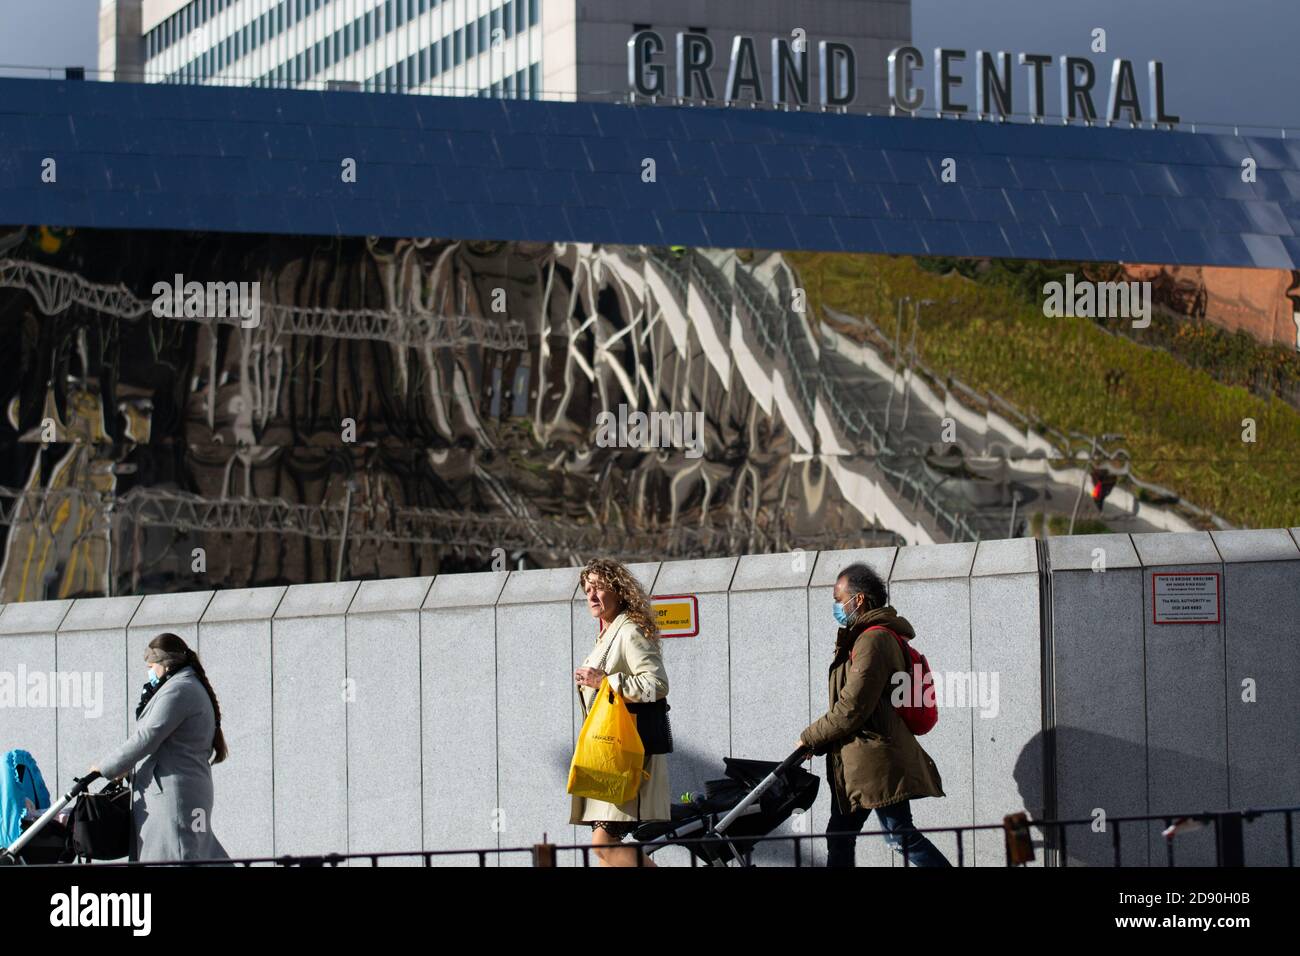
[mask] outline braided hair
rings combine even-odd
[[[228,755],[228,748],[221,727],[221,712],[217,698],[198,656],[181,637],[173,633],[161,633],[151,640],[148,646],[161,652],[178,661],[173,667],[190,666],[208,695],[213,707],[215,719],[215,727],[212,745],[213,755],[210,763],[216,764],[224,761]]]

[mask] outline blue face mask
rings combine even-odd
[[[160,678],[150,667],[148,670],[148,683],[153,686],[155,686],[160,683]]]
[[[842,627],[847,627],[849,623],[849,616],[842,603],[837,601],[833,603],[833,615],[838,624]]]

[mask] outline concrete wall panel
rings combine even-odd
[[[421,616],[423,846],[430,851],[508,845],[527,842],[513,819],[499,813],[497,755],[498,689],[496,677],[495,607],[426,607]],[[477,857],[448,857],[436,862],[466,866],[477,865]],[[488,865],[497,866],[496,858],[489,858]]]
[[[273,701],[275,767],[275,844],[277,853],[320,853],[348,847],[347,706],[345,702],[346,652],[346,610],[359,586],[354,582],[290,586],[272,621]]]
[[[0,679],[6,686],[0,687],[0,752],[24,748],[34,756],[53,799],[70,785],[72,776],[79,776],[90,766],[80,749],[61,765],[59,761],[59,712],[57,630],[75,602],[69,600],[7,605],[0,613]],[[88,722],[104,723],[103,704],[112,687],[106,684],[103,672],[89,671],[78,676],[68,689],[78,692],[66,700],[84,705],[67,714],[66,721],[72,724],[67,737],[70,743],[91,729]]]
[[[1143,580],[1147,707],[1148,796],[1151,814],[1176,813],[1189,807],[1218,808],[1227,807],[1227,731],[1224,695],[1225,671],[1224,624],[1153,624],[1153,573],[1210,572],[1222,574],[1223,568],[1209,533],[1203,532],[1133,534],[1132,539],[1143,564]],[[1214,857],[1212,830],[1206,829],[1177,836],[1175,863],[1179,865],[1213,865]],[[1152,861],[1163,860],[1165,844],[1160,823],[1148,827]]]
[[[556,843],[577,843],[578,830],[569,823],[570,798],[566,791],[574,737],[573,723],[576,706],[573,678],[573,598],[577,588],[578,568],[512,571],[497,605],[496,631],[498,719],[497,724],[498,800],[505,827],[501,834],[502,847],[526,847],[546,837]],[[514,855],[502,858],[501,865],[529,865],[528,856]],[[561,864],[573,864],[575,854],[565,851]]]
[[[973,544],[920,545],[899,550],[890,582],[890,601],[900,615],[909,620],[917,632],[915,647],[929,659],[932,670],[960,672],[972,671],[970,574],[977,547]],[[913,820],[919,828],[964,825],[974,823],[971,711],[967,708],[941,707],[938,725],[919,741],[938,766],[946,797],[919,800],[913,804]],[[955,865],[957,858],[957,838],[947,833],[931,836],[932,841]],[[964,838],[963,849],[966,866],[980,863],[968,838]]]
[[[704,790],[705,781],[723,777],[723,758],[731,755],[731,699],[729,681],[729,603],[727,594],[738,560],[733,558],[664,562],[654,586],[658,594],[693,594],[697,601],[699,634],[695,636],[663,639],[663,656],[669,679],[670,718],[674,736],[674,751],[669,757],[670,796],[675,803],[683,793]],[[668,866],[689,865],[689,854],[682,848],[672,847],[656,852],[655,861]]]
[[[232,856],[269,856],[274,854],[275,766],[272,732],[272,619],[288,588],[280,587],[218,591],[211,599],[199,624],[202,661],[221,708],[222,727],[229,751],[227,760],[213,767],[214,799],[212,830]]]
[[[422,847],[421,642],[420,611],[433,579],[421,578],[368,581],[360,585],[347,615],[347,684],[349,846],[359,851],[394,852]],[[403,858],[383,859],[382,865],[411,863]]]
[[[974,819],[993,822],[1033,801],[1036,813],[1041,814],[1042,799],[1023,799],[1016,782],[1016,770],[1019,765],[1029,778],[1042,777],[1041,742],[1042,714],[1038,557],[1034,539],[981,542],[977,549],[971,579],[972,676],[966,693],[973,730],[974,790]],[[976,858],[984,865],[1006,858],[1003,834],[983,831],[975,834]]]
[[[809,706],[809,681],[808,584],[817,554],[744,555],[740,560],[731,585],[729,614],[730,634],[731,755],[738,757],[771,761],[781,761],[794,750],[800,732],[812,721]],[[771,864],[793,860],[789,846],[759,848],[754,855],[755,862]],[[786,821],[774,833],[791,833],[794,821]]]
[[[58,726],[58,762],[41,766],[52,798],[68,789],[74,777],[83,776],[91,766],[123,743],[134,726],[133,714],[143,676],[128,690],[129,680],[123,669],[126,626],[140,603],[139,596],[19,605],[8,607],[4,619],[8,627],[16,626],[19,607],[26,607],[34,623],[41,618],[59,629],[56,645],[57,680],[81,691],[80,705],[62,690],[51,699]]]
[[[1048,555],[1051,567],[1055,728],[1046,744],[1055,746],[1057,818],[1088,819],[1099,809],[1109,817],[1147,814],[1146,701],[1142,631],[1142,573],[1138,556],[1127,534],[1049,538]],[[1112,865],[1112,831],[1094,832],[1091,828],[1073,827],[1066,834],[1069,865]],[[1131,825],[1120,835],[1124,865],[1147,865],[1150,854],[1140,828]],[[1029,760],[1016,771],[1018,789],[1029,806],[1041,784]]]
[[[1300,550],[1286,530],[1211,532],[1224,563],[1228,798],[1225,807],[1295,806],[1300,789],[1300,761],[1278,759],[1278,754],[1300,754],[1300,627]],[[1285,831],[1282,817],[1262,817],[1244,827],[1246,865],[1285,865]],[[1253,700],[1245,683],[1253,683]]]

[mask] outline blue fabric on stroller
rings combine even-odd
[[[50,797],[37,763],[30,753],[24,750],[14,749],[5,753],[0,760],[0,847],[7,846],[14,842],[22,833],[21,824],[28,799],[32,800],[38,812],[43,811],[50,806]]]

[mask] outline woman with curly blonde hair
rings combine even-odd
[[[664,700],[668,692],[668,677],[661,658],[659,633],[647,595],[624,565],[610,559],[594,559],[585,566],[579,577],[591,615],[600,621],[600,631],[594,647],[574,673],[584,714],[590,709],[602,680],[608,676],[610,687],[635,708]],[[636,798],[619,805],[573,796],[570,823],[591,825],[595,855],[602,866],[637,866],[640,851],[632,848],[615,849],[641,822],[671,819],[666,753],[647,753],[646,768],[650,775],[642,784]],[[655,866],[648,856],[642,855],[639,866]]]

